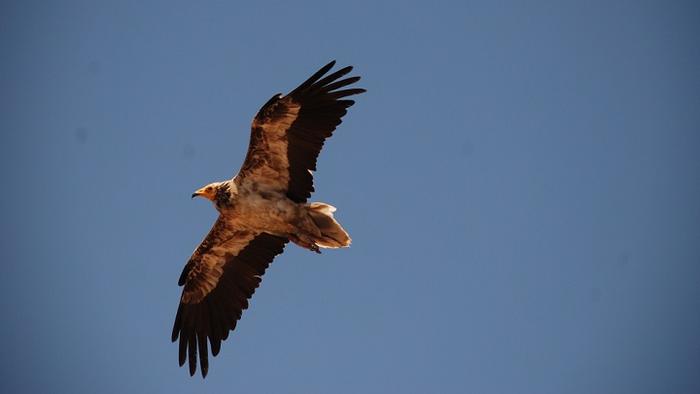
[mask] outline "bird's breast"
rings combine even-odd
[[[249,193],[239,194],[231,207],[230,212],[246,227],[269,232],[280,230],[282,227],[286,228],[294,219],[298,214],[298,208],[295,203],[283,196],[276,193],[270,193],[258,192],[256,193]]]

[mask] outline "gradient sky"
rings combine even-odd
[[[0,391],[18,393],[193,393],[699,393],[700,387],[700,7],[697,2],[629,1],[573,2],[206,2],[82,2],[4,1],[0,7],[0,157],[2,172],[2,237]],[[332,58],[354,67],[368,93],[361,96],[320,156],[314,199],[338,206],[337,216],[353,237],[352,248],[317,255],[293,246],[275,260],[238,327],[212,362],[206,381],[177,366],[177,347],[169,339],[181,288],[176,283],[184,263],[217,216],[209,202],[189,199],[193,189],[234,175],[246,154],[251,117],[273,93],[287,92]]]

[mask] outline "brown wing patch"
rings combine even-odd
[[[287,131],[296,118],[300,108],[299,104],[294,103],[289,97],[279,98],[275,95],[259,112],[252,125],[249,149],[237,179],[248,179],[253,180],[260,186],[269,190],[279,190],[286,187],[289,181],[289,163],[287,157]]]
[[[324,77],[336,62],[331,62],[322,68],[286,96],[275,95],[260,109],[252,124],[250,145],[246,159],[236,181],[239,185],[247,182],[254,183],[283,194],[295,202],[302,203],[308,199],[313,191],[313,177],[311,171],[315,171],[317,158],[326,138],[330,137],[354,101],[342,99],[348,96],[363,93],[364,89],[340,89],[358,81],[360,77],[341,78],[352,70],[352,67],[346,67]]]
[[[204,253],[196,253],[193,257],[195,260],[187,274],[183,291],[181,302],[186,303],[195,303],[199,302],[214,289],[223,273],[225,263],[235,256],[240,251],[247,246],[254,237],[254,233],[247,231],[224,231],[225,238],[221,238]]]
[[[258,286],[265,271],[276,255],[280,254],[288,240],[283,238],[263,233],[251,237],[246,245],[234,254],[225,254],[225,260],[216,283],[199,301],[193,302],[202,292],[193,292],[189,302],[184,301],[188,287],[195,288],[208,287],[213,276],[192,273],[202,264],[194,264],[188,271],[187,266],[180,279],[185,278],[183,296],[177,311],[172,334],[172,341],[179,339],[179,363],[181,367],[188,359],[190,376],[195,374],[197,366],[197,350],[199,354],[202,376],[205,377],[208,371],[208,341],[211,346],[212,355],[216,356],[220,352],[221,342],[227,338],[229,331],[234,329],[244,310],[248,307],[248,300]],[[215,250],[220,245],[213,245],[209,250]]]

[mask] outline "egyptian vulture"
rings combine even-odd
[[[349,66],[327,75],[334,65],[334,61],[323,67],[287,95],[276,94],[264,104],[253,120],[248,151],[239,173],[229,180],[209,184],[194,192],[193,197],[203,197],[212,201],[219,214],[212,228],[185,265],[178,282],[183,289],[172,332],[172,342],[179,340],[179,363],[181,367],[188,359],[190,376],[196,372],[198,352],[202,377],[207,375],[209,346],[214,357],[220,352],[221,344],[235,327],[268,266],[289,241],[320,254],[320,248],[338,248],[350,246],[351,238],[333,216],[335,208],[329,204],[307,201],[314,190],[312,172],[316,170],[317,158],[325,140],[330,137],[354,101],[346,98],[366,91],[362,88],[347,88],[359,80],[359,76],[344,78],[353,68]]]

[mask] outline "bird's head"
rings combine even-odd
[[[207,185],[197,190],[192,194],[192,198],[199,196],[206,198],[212,201],[216,199],[217,192],[222,182],[215,182]]]

